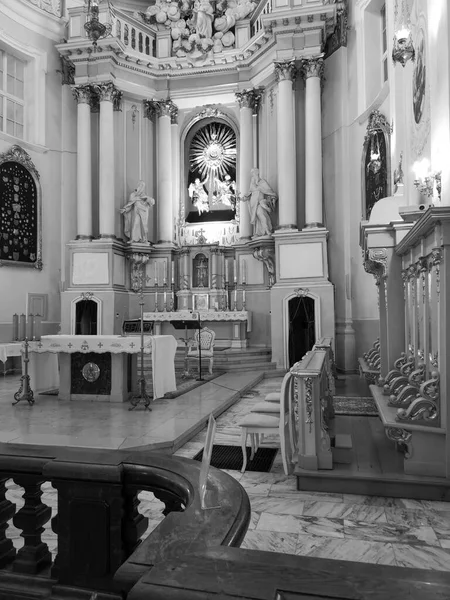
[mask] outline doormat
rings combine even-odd
[[[213,445],[211,461],[211,466],[221,469],[234,470],[240,471],[242,469],[243,459],[242,448],[239,446],[217,445]],[[247,446],[247,464],[246,471],[261,472],[269,472],[272,467],[275,457],[278,451],[278,448],[259,448],[255,454],[253,460],[250,460],[251,449]],[[203,449],[194,456],[193,460],[201,461],[203,456]]]
[[[334,396],[333,403],[336,415],[347,416],[378,416],[378,411],[375,403],[372,397],[352,397]]]

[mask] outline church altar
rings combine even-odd
[[[252,328],[252,315],[250,311],[213,311],[209,310],[201,311],[179,310],[181,311],[148,312],[144,312],[144,321],[153,321],[155,325],[155,333],[160,334],[163,322],[169,323],[173,321],[199,321],[203,324],[228,324],[232,326],[232,332],[229,341],[231,348],[242,348],[247,346],[246,333],[251,332]]]
[[[136,389],[137,379],[137,356],[140,352],[140,342],[137,338],[114,335],[51,335],[42,337],[40,341],[29,342],[30,357],[29,370],[31,388],[36,392],[52,389],[59,387],[59,398],[65,400],[92,400],[116,402],[125,402]],[[152,355],[153,398],[162,397],[167,392],[176,390],[175,371],[174,361],[177,343],[174,337],[169,335],[144,336],[144,353]]]

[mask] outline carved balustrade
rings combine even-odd
[[[380,340],[377,339],[370,350],[364,353],[362,357],[359,358],[359,368],[360,376],[365,378],[369,384],[373,384],[377,383],[380,376],[381,363],[380,346]]]
[[[298,466],[304,469],[315,470],[332,468],[332,457],[330,431],[330,421],[335,416],[332,402],[334,390],[333,356],[330,338],[322,338],[313,349],[306,354],[304,358],[293,366],[290,371],[295,376],[295,394],[298,429]]]
[[[199,492],[200,463],[149,453],[36,446],[28,449],[18,445],[0,444],[0,598],[63,597],[69,600],[98,592],[99,596],[115,600],[124,599],[140,578],[150,570],[156,561],[186,553],[191,548],[193,539],[197,549],[215,545],[240,546],[248,526],[250,517],[249,500],[243,488],[231,477],[215,469],[209,471],[207,498],[215,508],[214,512],[202,510]],[[142,542],[150,521],[139,512],[138,493],[146,489],[164,503],[163,520]],[[23,491],[24,506],[18,511],[6,495],[6,484],[11,478]],[[57,535],[57,548],[53,557],[43,535],[45,526],[51,522],[52,531]],[[24,544],[18,551],[6,533],[11,522],[20,532]],[[57,507],[52,504],[42,487],[48,481],[57,491]]]

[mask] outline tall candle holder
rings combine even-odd
[[[225,282],[225,311],[228,312],[229,310],[229,283],[227,282]]]
[[[155,285],[155,308],[154,312],[159,312],[158,305],[158,283],[156,280]]]
[[[246,284],[244,281],[242,284],[242,310],[245,311],[246,309]]]
[[[29,353],[29,344],[27,336],[24,341],[24,354],[22,359],[24,372],[20,379],[20,386],[18,391],[14,395],[15,402],[12,403],[13,406],[20,402],[22,400],[26,400],[31,407],[35,403],[33,390],[31,389],[30,382],[30,377],[28,373]]]
[[[169,312],[173,312],[175,308],[175,300],[174,283],[172,282],[170,291],[170,295],[168,305],[168,310]]]
[[[164,305],[164,312],[167,312],[167,282],[165,281],[163,285]]]
[[[235,284],[234,291],[234,295],[233,310],[236,311],[238,310],[237,299],[237,284]]]

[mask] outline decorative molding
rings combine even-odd
[[[275,263],[273,254],[274,252],[273,248],[265,246],[259,246],[252,249],[254,258],[264,263],[267,269],[269,277],[269,287],[272,287],[275,283]]]
[[[373,135],[380,131],[390,136],[392,134],[393,128],[389,123],[384,115],[377,109],[370,113],[366,130],[364,141],[368,142]]]
[[[94,104],[94,92],[90,84],[81,85],[72,87],[72,93],[78,104],[83,104],[81,103],[89,104],[92,108]]]
[[[131,288],[134,292],[138,293],[142,292],[144,288],[146,283],[150,280],[150,277],[146,275],[146,265],[149,261],[151,257],[147,254],[141,253],[133,253],[126,256],[131,261],[131,271],[130,275],[131,283]]]
[[[327,58],[330,56],[341,47],[347,47],[348,30],[350,29],[348,22],[348,12],[347,1],[342,2],[337,2],[337,20],[335,28],[332,34],[328,38],[326,44],[325,53]]]
[[[305,297],[309,295],[309,289],[307,288],[298,288],[294,289],[294,292],[297,297]]]
[[[252,113],[255,115],[258,113],[261,102],[262,97],[263,89],[246,89],[235,93],[236,98],[238,102],[240,109],[244,108],[248,108],[252,109]]]
[[[10,149],[5,152],[0,154],[0,163],[7,162],[16,162],[22,164],[25,168],[33,173],[38,180],[40,179],[40,175],[35,166],[31,158],[25,150],[21,146],[17,145],[13,145]]]
[[[279,62],[274,62],[275,74],[278,83],[279,81],[287,80],[294,81],[298,74],[298,70],[294,59],[289,61]]]
[[[61,17],[62,11],[61,0],[27,0],[38,8],[57,17]]]
[[[402,408],[397,411],[397,420],[402,422],[423,421],[434,425],[438,425],[440,416],[439,406],[440,402],[440,376],[438,371],[433,371],[430,378],[421,384],[418,397],[410,403],[407,409]]]
[[[312,384],[313,378],[309,377],[304,378],[305,392],[306,415],[306,419],[305,423],[309,425],[309,432],[311,433],[313,421],[312,418],[313,407],[312,390]]]
[[[322,80],[324,71],[324,61],[323,57],[313,57],[315,58],[302,59],[300,71],[302,76],[305,80],[311,77],[316,77]]]
[[[379,286],[383,279],[387,278],[387,251],[384,247],[380,249],[370,249],[366,251],[365,258],[363,265],[366,272],[373,275],[376,281],[376,285]]]
[[[406,430],[399,427],[387,427],[385,430],[386,436],[391,440],[397,443],[403,444],[406,447],[405,458],[410,458],[412,454],[412,449],[410,445],[412,434],[411,432]]]
[[[65,56],[60,56],[61,64],[61,68],[60,72],[62,79],[62,85],[74,85],[75,81],[75,65],[69,58]]]

